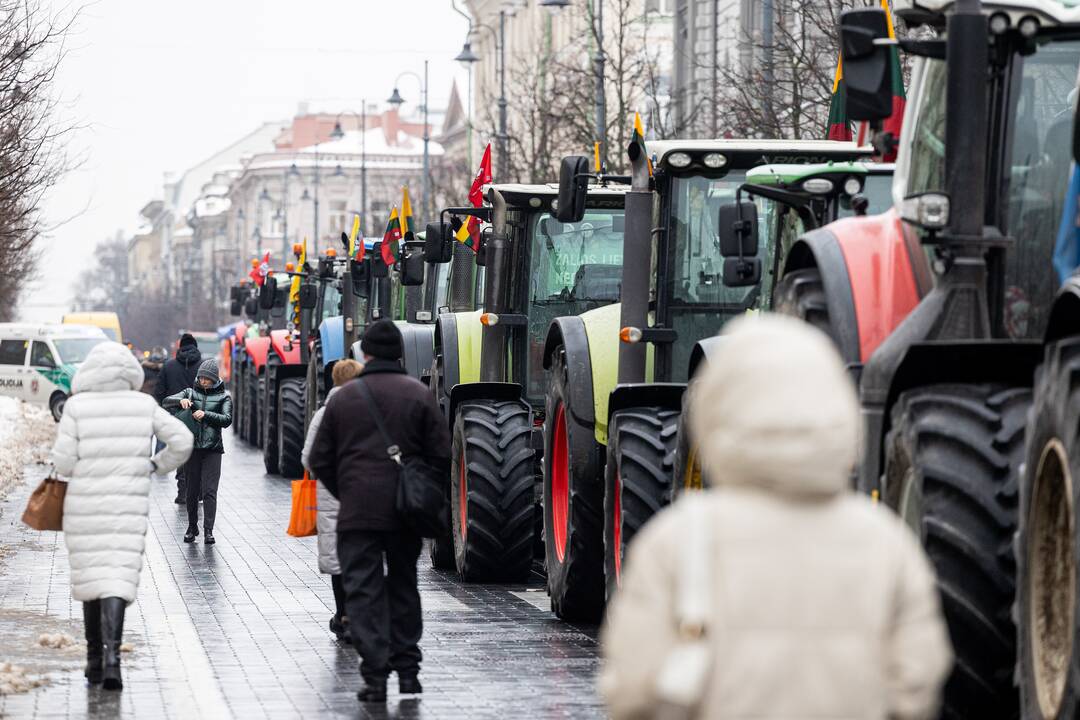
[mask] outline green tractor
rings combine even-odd
[[[482,311],[442,313],[437,319],[434,342],[435,354],[430,385],[452,428],[453,446],[450,492],[452,537],[436,540],[432,561],[438,566],[452,564],[465,580],[521,580],[529,574],[537,555],[540,523],[538,453],[542,447],[540,429],[547,381],[542,359],[547,326],[555,317],[578,314],[618,302],[622,261],[625,185],[604,180],[582,191],[580,219],[573,223],[560,222],[555,210],[564,200],[554,185],[492,185],[487,192],[487,207],[445,210],[458,216],[471,214],[491,223],[491,231],[475,260],[484,270]],[[452,243],[447,222],[428,227],[428,244]]]
[[[822,222],[845,203],[860,206],[867,169],[846,163],[867,158],[871,152],[850,143],[740,140],[694,141],[649,142],[648,152],[654,156],[655,177],[650,177],[647,157],[633,152],[633,186],[626,196],[626,228],[621,302],[571,317],[557,317],[545,335],[543,363],[549,371],[545,413],[543,483],[544,540],[548,590],[554,612],[564,619],[597,620],[609,588],[616,584],[626,543],[647,519],[671,498],[682,397],[689,377],[707,354],[707,343],[730,318],[769,306],[778,264],[778,244],[768,241],[783,221],[792,227]],[[805,175],[790,166],[836,162]],[[749,187],[747,175],[755,167],[772,164],[773,170],[763,169]],[[736,222],[747,229],[740,235],[729,231]],[[753,200],[732,202],[747,192]]]

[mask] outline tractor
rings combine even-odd
[[[823,166],[820,181],[830,180],[826,195],[839,195],[850,178],[861,190],[865,169],[846,164],[869,156],[872,150],[835,142],[723,140],[711,141],[682,140],[648,143],[653,163],[635,146],[631,189],[626,196],[626,232],[620,303],[571,317],[557,317],[546,331],[542,360],[549,373],[546,392],[543,477],[543,532],[548,590],[554,612],[563,619],[594,621],[600,617],[607,593],[615,584],[625,546],[642,523],[670,498],[677,430],[686,383],[702,350],[698,341],[713,337],[727,319],[767,305],[774,265],[774,250],[755,229],[744,241],[729,242],[720,227],[735,222],[730,208],[754,207],[752,200],[732,204],[752,167],[770,165],[814,189],[813,174],[799,177],[792,164],[840,163],[833,172]],[[761,186],[756,196],[772,222],[781,204],[766,197],[771,190],[793,201],[798,194],[786,189],[778,172],[764,171],[776,187]],[[560,181],[568,193],[578,174],[567,168],[584,159],[566,158]],[[807,198],[805,208],[808,219],[837,203]],[[759,244],[767,248],[764,262],[758,256]]]
[[[857,381],[866,427],[856,486],[895,510],[914,530],[933,563],[957,660],[944,692],[944,717],[1075,718],[1080,695],[1080,654],[1078,646],[1076,492],[1072,474],[1080,462],[1076,447],[1080,284],[1072,277],[1061,285],[1052,265],[1058,232],[1072,240],[1077,213],[1065,211],[1071,193],[1068,146],[1075,150],[1077,71],[1080,66],[1080,8],[1053,0],[899,0],[893,9],[907,25],[931,28],[917,37],[889,40],[889,18],[877,8],[843,13],[839,28],[850,117],[878,125],[893,112],[889,71],[895,44],[915,59],[893,185],[894,210],[876,217],[844,219],[806,234],[791,249],[777,291],[779,309],[811,321],[833,337]]]
[[[560,199],[557,185],[490,185],[486,207],[445,209],[453,218],[469,214],[492,224],[475,260],[484,270],[482,310],[441,313],[436,322],[431,389],[447,418],[453,437],[450,490],[451,536],[434,542],[432,560],[438,566],[452,565],[467,582],[492,579],[521,580],[529,574],[537,554],[540,518],[538,456],[546,379],[542,359],[544,336],[553,317],[574,315],[618,301],[622,265],[623,201],[626,185],[604,179],[582,192],[581,217],[576,223],[559,222],[554,213]],[[427,226],[428,258],[448,263],[453,256],[450,224],[442,222]]]
[[[253,284],[237,288],[239,307],[247,317],[242,342],[238,342],[234,348],[236,357],[233,363],[232,381],[236,430],[240,438],[254,446],[258,446],[262,440],[259,407],[265,388],[264,372],[271,345],[270,331],[284,329],[288,316],[288,288],[264,283],[261,287]],[[233,310],[237,309],[237,299],[233,300]]]

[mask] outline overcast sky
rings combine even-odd
[[[429,59],[432,107],[443,107],[454,77],[464,93],[466,74],[453,60],[464,41],[468,23],[451,9],[450,0],[214,0],[188,0],[182,4],[157,0],[98,0],[82,7],[56,82],[66,118],[85,126],[70,143],[69,152],[84,159],[80,169],[68,175],[48,200],[45,212],[50,223],[72,217],[49,237],[37,285],[22,299],[21,318],[37,321],[57,321],[68,303],[76,275],[89,264],[94,244],[119,230],[130,232],[139,224],[138,212],[145,202],[161,196],[164,172],[180,173],[267,120],[291,118],[300,102],[309,102],[313,111],[358,110],[362,100],[385,102],[400,71],[422,72],[424,59]],[[399,90],[407,100],[417,101],[420,87],[414,78],[403,78]],[[53,11],[67,16],[80,5],[63,0],[52,0]]]

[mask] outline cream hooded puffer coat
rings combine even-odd
[[[654,717],[658,710],[654,683],[668,653],[678,640],[674,601],[683,551],[696,538],[688,537],[690,504],[701,503],[710,522],[711,612],[705,633],[712,650],[710,680],[697,717],[738,719],[824,718],[932,718],[953,659],[931,567],[913,534],[892,512],[849,490],[849,474],[856,457],[859,416],[854,388],[827,337],[801,322],[773,315],[731,322],[724,344],[696,382],[690,408],[691,431],[714,489],[686,497],[657,515],[631,542],[620,588],[609,605],[602,636],[604,659],[600,686],[615,719]]]
[[[321,573],[335,575],[342,573],[337,553],[336,531],[340,502],[326,488],[321,481],[317,481],[317,513],[316,517],[317,539],[318,567]],[[302,465],[310,472],[308,465],[309,456],[319,430],[326,407],[325,403],[313,415],[302,451]],[[327,403],[341,387],[336,386],[331,388],[327,396]]]
[[[151,471],[167,474],[187,460],[192,448],[192,435],[183,424],[158,406],[153,397],[139,391],[143,383],[143,369],[125,346],[110,341],[94,347],[72,380],[72,396],[66,404],[51,457],[59,476],[69,482],[64,505],[63,530],[71,567],[72,597],[80,602],[110,597],[120,597],[129,603],[134,600],[141,570],[148,514]],[[167,446],[151,459],[151,439],[154,434]]]

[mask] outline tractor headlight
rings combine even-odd
[[[687,168],[691,163],[691,159],[690,155],[684,152],[673,152],[667,158],[667,163],[676,168]]]
[[[844,193],[850,196],[853,196],[861,191],[862,187],[861,181],[856,176],[850,176],[844,181],[843,188]]]
[[[826,178],[810,178],[802,183],[802,189],[807,192],[817,195],[824,195],[833,191],[835,187],[834,182]]]
[[[925,192],[909,196],[903,200],[900,209],[900,214],[902,219],[924,229],[934,231],[944,229],[948,225],[950,217],[950,197],[944,193],[936,192]]]
[[[703,162],[705,166],[714,169],[719,169],[727,165],[727,159],[725,155],[718,153],[708,153],[703,156]]]

